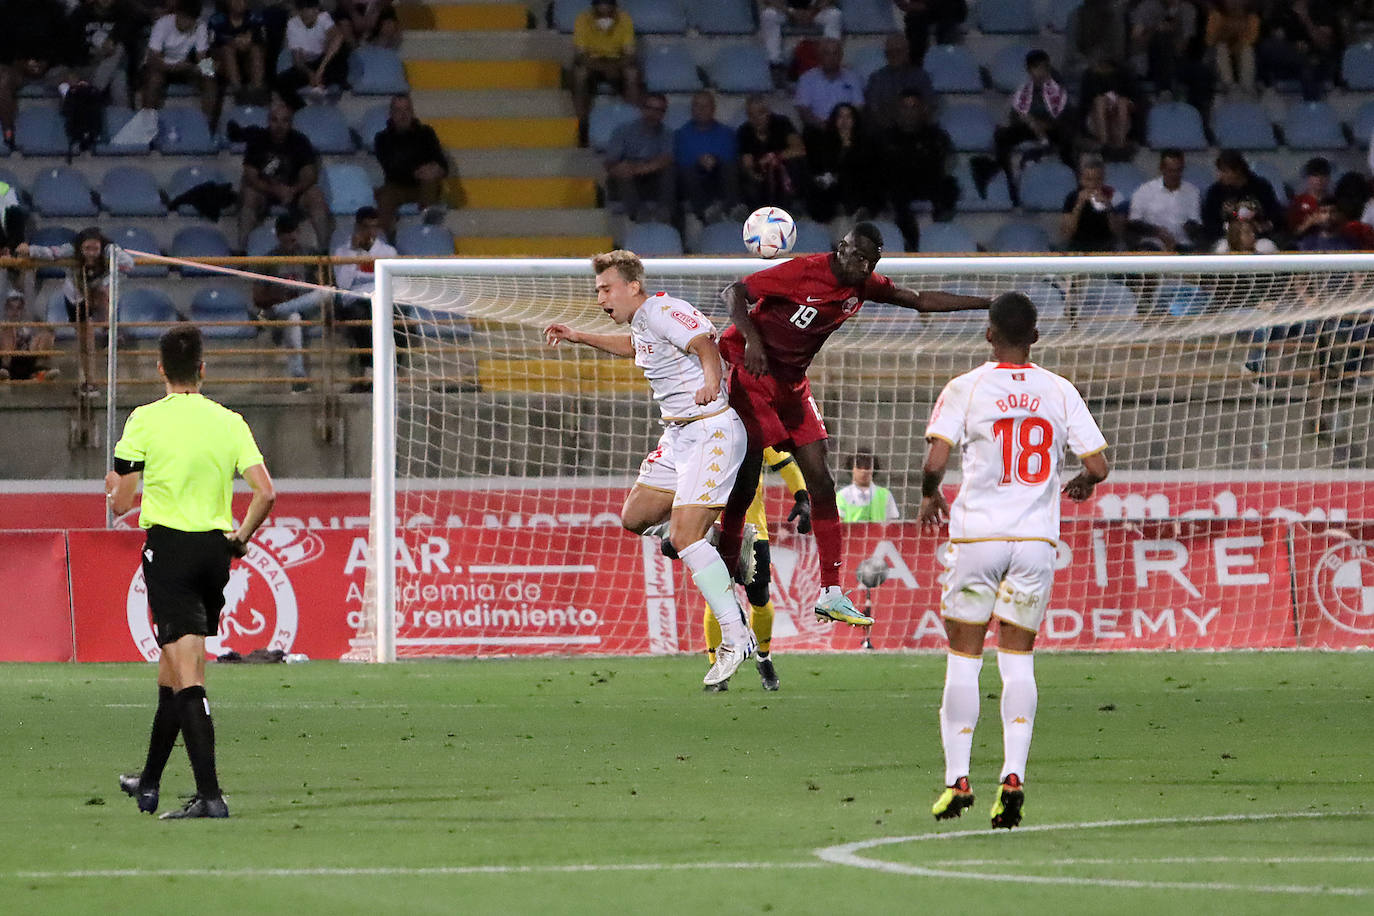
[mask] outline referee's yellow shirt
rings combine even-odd
[[[234,475],[265,461],[246,422],[239,414],[197,393],[176,393],[135,409],[130,415],[114,452],[115,458],[143,463],[143,492],[139,523],[144,529],[157,525],[188,532],[217,530],[232,531],[234,527],[231,504]]]

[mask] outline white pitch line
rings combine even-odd
[[[860,856],[859,852],[877,847],[918,842],[947,841],[973,837],[1012,837],[1012,831],[986,829],[879,838],[817,849],[815,853],[822,861],[891,874],[1009,883],[1141,889],[1224,891],[1317,896],[1374,896],[1374,887],[1344,887],[1293,885],[1261,885],[1219,882],[1152,881],[1148,880],[971,872],[962,870],[903,864]],[[1142,826],[1183,826],[1280,820],[1361,816],[1361,812],[1294,812],[1290,813],[1246,814],[1172,818],[1154,818],[1040,825],[1018,828],[1015,835]],[[1004,868],[1018,867],[1019,863],[1005,858],[998,863]]]
[[[1034,860],[1018,859],[1012,862],[1005,858],[941,860],[929,863],[934,866],[1005,866],[1012,864],[1018,867],[1063,867],[1089,865],[1197,864],[1286,865],[1313,864],[1374,864],[1374,856],[1316,856],[1294,857],[1242,857],[1216,856],[1212,857],[1100,858],[1069,858]]]
[[[563,873],[628,872],[704,870],[788,870],[826,868],[828,863],[816,861],[796,862],[712,862],[690,863],[590,863],[569,865],[396,867],[329,868],[119,869],[0,872],[0,877],[26,880],[63,879],[160,878],[177,877],[199,878],[390,877],[405,877]]]

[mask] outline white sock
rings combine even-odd
[[[982,658],[972,658],[951,653],[947,657],[947,669],[940,715],[941,734],[946,763],[945,785],[953,785],[958,778],[969,775],[972,741],[979,714],[979,675],[982,665]]]
[[[1002,680],[1001,712],[1004,743],[1004,763],[999,781],[1014,773],[1025,782],[1027,761],[1038,700],[1038,692],[1034,674],[1033,654],[998,651],[998,665]]]
[[[720,625],[725,644],[733,646],[747,645],[749,639],[746,618],[734,592],[734,584],[720,554],[703,538],[679,551],[679,557],[688,567],[697,586]]]
[[[826,586],[822,588],[818,601],[823,601],[832,597],[843,595],[843,590],[838,586]]]
[[[670,522],[665,521],[657,524],[651,525],[641,532],[642,536],[660,539],[668,535],[670,526]]]

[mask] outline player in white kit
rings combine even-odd
[[[920,522],[929,531],[948,521],[950,542],[944,547],[941,608],[950,645],[939,724],[944,748],[946,788],[931,810],[937,819],[956,818],[975,801],[968,777],[973,734],[979,713],[979,676],[987,627],[992,617],[998,618],[998,665],[1002,680],[1001,710],[1005,759],[990,822],[994,828],[1013,828],[1020,822],[1024,796],[1023,786],[1037,703],[1032,648],[1047,607],[1054,575],[1060,523],[1060,468],[1066,445],[1082,460],[1083,470],[1062,488],[1065,495],[1081,502],[1107,475],[1106,442],[1079,393],[1067,379],[1029,362],[1029,349],[1038,339],[1035,307],[1023,293],[1006,293],[991,302],[986,338],[993,348],[993,359],[947,383],[934,407],[926,433],[928,448],[923,470]],[[953,447],[961,451],[962,483],[951,508],[939,489]]]
[[[578,331],[558,323],[544,331],[551,347],[565,340],[633,359],[643,370],[661,410],[664,431],[657,447],[642,463],[640,475],[622,507],[622,525],[639,534],[660,537],[666,533],[719,622],[724,641],[703,681],[712,686],[728,679],[757,647],[734,591],[731,575],[707,536],[725,504],[747,449],[746,427],[729,405],[714,325],[690,303],[661,293],[645,293],[643,264],[635,253],[618,249],[592,258],[598,303],[616,324],[629,325],[630,333],[598,334]]]

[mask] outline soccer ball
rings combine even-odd
[[[796,239],[796,226],[794,220],[785,210],[775,207],[763,207],[753,212],[743,223],[743,240],[746,247],[751,253],[764,258],[772,258],[791,249]]]

